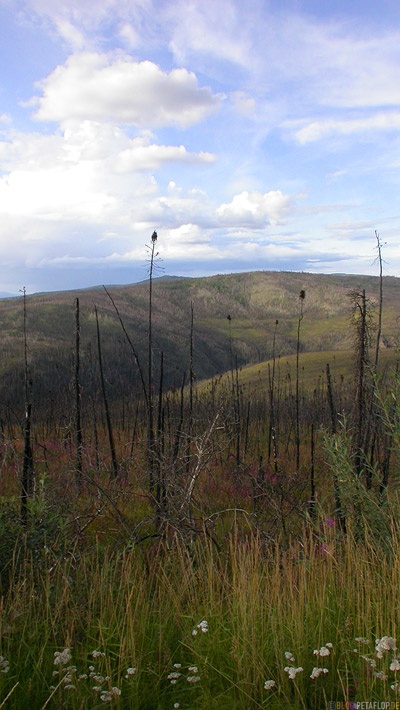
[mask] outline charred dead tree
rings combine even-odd
[[[33,493],[34,485],[34,473],[33,454],[31,442],[31,427],[32,405],[32,380],[28,360],[27,324],[26,289],[24,286],[23,291],[23,327],[24,349],[24,380],[25,402],[25,413],[23,438],[24,442],[22,474],[21,483],[21,520],[24,526],[27,524],[28,502]]]
[[[75,431],[76,453],[76,476],[78,484],[80,485],[82,481],[82,448],[83,450],[82,437],[81,408],[81,394],[80,371],[80,309],[79,298],[75,298],[75,359],[74,378],[75,400]]]
[[[274,474],[277,475],[278,471],[277,432],[276,428],[275,405],[275,383],[276,361],[276,334],[279,321],[275,319],[275,325],[273,337],[272,362],[272,373],[269,363],[268,366],[269,396],[269,405],[270,413],[269,420],[268,443],[268,462],[271,458],[271,451],[273,452],[274,468]]]
[[[150,255],[149,280],[149,298],[148,321],[148,365],[147,388],[148,395],[147,404],[147,455],[149,478],[149,489],[150,493],[154,492],[155,480],[154,482],[155,473],[154,469],[155,465],[154,436],[154,426],[153,377],[153,345],[152,326],[153,304],[153,273],[155,260],[157,256],[156,249],[156,244],[158,237],[157,232],[154,231],[151,238]]]
[[[355,469],[356,474],[360,477],[363,467],[363,463],[366,452],[366,435],[369,429],[368,384],[367,385],[368,365],[368,357],[370,322],[370,316],[367,305],[367,301],[365,289],[361,291],[354,291],[350,292],[349,296],[352,302],[353,316],[355,320],[355,353],[356,359],[355,406],[354,410],[355,432],[355,449],[354,453]]]
[[[299,471],[300,461],[300,424],[299,401],[299,364],[300,342],[300,332],[301,322],[303,318],[303,312],[305,296],[305,291],[302,289],[299,294],[299,309],[297,333],[296,356],[296,391],[295,400],[296,404],[295,421],[296,456],[296,470]]]
[[[102,394],[105,413],[107,430],[108,434],[111,457],[113,474],[114,478],[118,478],[118,467],[115,446],[108,401],[105,384],[102,355],[100,331],[97,307],[95,306],[96,331],[97,333],[98,359]]]

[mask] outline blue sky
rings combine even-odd
[[[329,273],[377,273],[375,229],[384,243],[385,274],[400,276],[400,4],[397,0],[332,2],[315,0],[89,0],[0,0],[0,249],[0,291],[16,292],[25,285],[29,292],[135,281],[146,277],[146,247],[154,229],[158,230],[160,262],[166,274],[196,276],[259,269],[298,270]]]

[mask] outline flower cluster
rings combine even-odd
[[[289,676],[289,679],[294,680],[297,674],[303,671],[302,667],[287,666],[284,668],[284,672],[287,672]]]
[[[66,665],[71,659],[72,658],[71,653],[69,648],[66,648],[61,652],[58,651],[54,652],[54,665]]]
[[[110,702],[116,697],[121,695],[121,690],[115,686],[111,686],[111,678],[107,675],[103,675],[92,665],[88,665],[88,672],[77,675],[77,668],[73,665],[67,666],[66,664],[72,659],[70,648],[66,648],[61,651],[54,652],[54,665],[59,666],[59,668],[53,672],[53,676],[60,676],[60,682],[57,687],[61,687],[67,691],[77,690],[77,683],[87,680],[96,683],[91,687],[95,693],[99,693],[100,700],[103,702]],[[105,653],[95,649],[90,655],[95,659],[101,659],[105,658]],[[126,673],[125,678],[129,678],[136,672],[136,668],[128,667]],[[55,691],[56,687],[51,685],[50,690]]]
[[[321,657],[326,657],[330,655],[330,649],[332,649],[333,645],[332,643],[328,642],[323,646],[319,649],[315,649],[313,652],[314,655]]]
[[[112,687],[111,690],[106,690],[101,692],[103,693],[100,695],[100,699],[104,702],[111,702],[114,697],[122,695],[121,694],[121,690],[116,687]]]
[[[200,631],[201,629],[202,633],[207,633],[209,629],[208,627],[208,623],[206,620],[202,620],[192,632],[192,636],[196,636],[198,632],[199,629]]]
[[[127,679],[131,676],[132,676],[137,672],[137,668],[133,667],[128,667],[125,675],[125,679]]]
[[[326,668],[313,667],[311,675],[310,676],[311,679],[315,679],[319,677],[321,674],[325,674],[328,673],[328,669]]]
[[[176,662],[173,666],[175,670],[169,673],[167,678],[173,686],[178,682],[179,678],[183,677],[183,673],[186,672],[186,680],[188,683],[195,684],[201,680],[197,666],[189,666],[185,672],[183,668],[181,673],[182,664]]]
[[[375,644],[375,651],[378,659],[382,659],[384,651],[396,651],[396,640],[393,638],[388,636],[384,636],[380,639],[376,639]]]

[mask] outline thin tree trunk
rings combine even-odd
[[[118,468],[113,433],[106,392],[103,368],[100,333],[97,308],[95,305],[95,313],[97,334],[98,354],[99,367],[102,392],[104,405],[109,442],[112,464],[113,474],[114,478],[118,478]]]
[[[32,381],[29,370],[28,357],[27,335],[26,320],[27,316],[26,301],[26,290],[24,286],[23,291],[23,322],[24,344],[24,367],[25,401],[24,441],[23,461],[21,485],[21,520],[25,526],[27,522],[27,503],[33,492],[34,475],[33,460],[33,454],[31,444],[31,425],[32,403]]]
[[[383,294],[383,273],[382,262],[381,243],[379,235],[375,230],[375,237],[376,235],[378,253],[379,269],[379,299],[378,320],[378,324],[376,342],[375,353],[374,368],[373,370],[375,374],[377,372],[379,353],[382,325]]]
[[[149,300],[148,323],[148,380],[147,384],[148,400],[147,444],[147,455],[149,471],[149,488],[150,492],[154,492],[154,439],[153,420],[154,416],[153,393],[153,354],[152,331],[152,304],[153,276],[154,260],[156,255],[155,251],[158,234],[154,231],[151,238],[150,268],[149,271]]]
[[[299,409],[299,363],[300,341],[300,328],[303,317],[303,305],[305,297],[305,291],[301,289],[299,296],[300,311],[298,319],[297,337],[296,358],[296,430],[295,434],[296,442],[296,470],[298,471],[300,464],[300,432]]]
[[[75,383],[75,426],[76,448],[76,475],[78,483],[81,484],[82,480],[82,437],[81,414],[81,396],[80,373],[80,315],[79,298],[76,298],[75,303],[75,375],[74,379]]]

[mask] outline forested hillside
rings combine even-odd
[[[194,279],[190,278],[162,277],[153,281],[153,343],[155,380],[157,380],[161,352],[164,357],[164,386],[179,388],[184,374],[188,369],[191,303],[194,309],[194,370],[197,381],[227,371],[231,365],[231,352],[238,366],[260,363],[271,357],[275,337],[275,355],[287,355],[296,352],[300,289],[305,290],[300,351],[349,350],[353,345],[354,332],[350,326],[352,309],[349,291],[365,289],[370,313],[376,312],[379,292],[379,279],[371,276],[335,275],[277,272],[254,272]],[[148,310],[148,281],[130,285],[106,287],[115,304],[102,287],[83,290],[28,295],[26,299],[26,329],[29,362],[33,380],[34,405],[38,413],[52,408],[68,415],[73,364],[75,301],[79,297],[81,329],[83,389],[86,395],[95,398],[99,387],[95,316],[94,307],[98,309],[105,375],[110,401],[137,394],[140,388],[137,367],[117,314],[117,309],[144,369],[146,369]],[[2,378],[0,388],[1,416],[21,417],[23,404],[23,297],[0,300],[1,348],[0,355]],[[400,311],[400,279],[388,277],[383,280],[384,295],[382,348],[392,348],[397,344],[398,326],[397,316]]]

